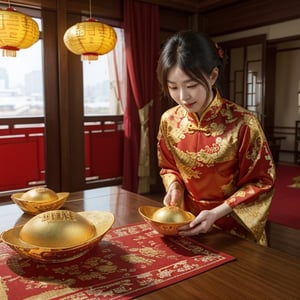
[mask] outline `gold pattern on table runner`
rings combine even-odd
[[[7,288],[0,275],[0,299],[3,300],[7,300],[8,298],[6,292]]]
[[[296,188],[300,188],[300,176],[296,176],[298,177],[294,177],[293,180],[294,183],[290,185],[287,186],[289,187]]]
[[[70,288],[61,288],[63,289],[54,290],[45,292],[38,295],[32,296],[23,299],[26,300],[50,300],[53,298],[57,298],[57,297],[66,295],[70,294],[71,291],[72,293],[72,289]]]

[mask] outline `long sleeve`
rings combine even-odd
[[[170,148],[170,145],[168,145],[168,141],[166,137],[167,133],[165,129],[164,124],[162,121],[161,124],[158,135],[158,142],[157,146],[158,152],[158,160],[160,168],[161,168],[160,173],[166,191],[172,182],[176,181],[184,185],[182,178],[175,161]]]
[[[263,244],[266,242],[263,233],[273,195],[275,176],[275,169],[270,150],[263,132],[257,120],[252,118],[249,123],[240,134],[241,144],[239,152],[239,178],[237,184],[237,190],[226,201],[233,209],[233,217],[253,234],[256,240]]]

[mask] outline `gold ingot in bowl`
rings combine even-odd
[[[149,225],[159,233],[165,235],[177,235],[179,228],[191,222],[195,217],[191,212],[185,211],[178,207],[171,206],[161,207],[163,208],[158,207],[148,206],[143,206],[138,209],[140,214]]]
[[[34,217],[22,226],[17,226],[1,233],[1,240],[18,253],[23,256],[39,262],[52,263],[56,263],[70,261],[82,256],[92,249],[104,236],[114,223],[114,214],[104,211],[94,211],[80,212],[76,213],[68,210],[55,210],[42,213]]]
[[[57,194],[52,190],[48,188],[44,187],[36,187],[25,192],[21,195],[20,199],[24,201],[37,202],[43,202],[56,201],[58,198]]]
[[[37,215],[37,214],[51,210],[55,210],[61,208],[69,195],[69,192],[56,193],[52,190],[48,188],[44,187],[36,187],[23,193],[15,193],[11,195],[11,199],[26,213],[33,215]]]
[[[185,221],[190,219],[188,217],[186,212],[180,208],[176,206],[166,206],[157,210],[153,213],[152,218],[155,221],[165,223],[178,223],[187,222]]]
[[[81,244],[92,238],[95,234],[96,230],[94,225],[81,215],[69,210],[55,210],[39,214],[34,217],[27,222],[25,224],[20,231],[19,234],[20,239],[27,243],[42,247],[56,248],[67,247],[73,247]]]

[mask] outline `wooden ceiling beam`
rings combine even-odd
[[[190,12],[195,13],[205,13],[205,12],[213,10],[218,9],[235,4],[236,4],[242,0],[204,0],[198,1],[200,0],[140,0],[144,2],[156,4],[162,7]]]

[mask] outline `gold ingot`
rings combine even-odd
[[[181,223],[186,221],[187,219],[187,215],[185,212],[185,211],[178,207],[174,206],[167,206],[163,207],[154,212],[153,216],[152,214],[152,219],[159,222],[170,223]]]
[[[20,231],[19,235],[20,239],[27,243],[37,246],[50,248],[73,247],[82,244],[95,236],[96,232],[95,226],[85,218],[79,214],[68,210],[54,210],[39,214],[34,217],[25,224]]]
[[[51,236],[47,236],[46,232],[39,232],[40,228],[34,228],[35,226],[39,226],[40,220],[36,221],[31,227],[26,222],[24,226],[16,226],[1,233],[0,239],[11,248],[22,256],[32,259],[39,262],[48,263],[58,263],[72,260],[82,256],[89,251],[100,242],[108,230],[110,229],[114,222],[114,216],[112,213],[104,211],[86,211],[75,213],[72,212],[64,213],[63,218],[68,217],[65,221],[69,224],[60,224],[57,219],[57,215],[53,218],[52,212],[43,213],[43,215],[49,223],[51,219],[58,224],[48,224],[49,226],[53,226],[54,233],[60,247],[48,247]],[[73,217],[82,227],[78,228],[77,224],[71,223]],[[20,237],[20,232],[26,224],[26,230],[23,231],[23,238]],[[67,241],[65,237],[69,238],[72,237],[71,243]],[[37,243],[45,246],[34,245],[33,243]],[[67,229],[67,232],[63,233],[63,228]],[[69,247],[67,244],[71,245],[75,244],[77,245]],[[38,241],[33,241],[35,237]],[[34,229],[35,233],[30,231]],[[29,243],[25,241],[25,240],[31,241]],[[84,242],[79,244],[80,240]],[[38,219],[37,216],[33,218]],[[95,228],[95,233],[93,234]]]
[[[15,193],[11,195],[11,199],[26,213],[33,215],[36,215],[40,213],[52,210],[56,210],[62,207],[69,195],[69,193],[67,192],[56,193],[52,190],[48,188],[44,187],[36,187],[23,193]]]
[[[150,226],[159,233],[165,235],[177,235],[180,227],[187,224],[191,222],[195,217],[192,213],[183,210],[178,207],[163,207],[163,208],[151,206],[143,206],[139,208],[139,213]]]
[[[52,190],[48,188],[44,187],[36,187],[22,194],[21,199],[21,200],[30,201],[45,202],[54,201],[58,199],[58,197],[56,193]]]

